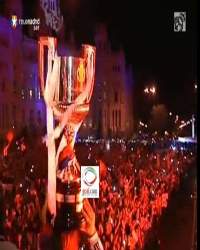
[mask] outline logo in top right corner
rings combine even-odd
[[[174,12],[174,32],[186,32],[186,12]]]

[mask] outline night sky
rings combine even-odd
[[[135,101],[136,109],[139,113],[144,111],[149,101],[144,99],[143,89],[145,85],[155,80],[157,84],[158,92],[157,100],[152,100],[150,104],[157,103],[164,103],[170,111],[178,112],[178,114],[183,115],[187,118],[194,111],[195,105],[195,98],[194,83],[196,79],[196,28],[196,1],[161,1],[148,1],[144,2],[134,1],[118,1],[109,1],[103,0],[99,12],[103,19],[106,19],[109,25],[113,39],[120,41],[125,49],[128,62],[132,64],[134,74],[135,86]],[[186,11],[187,25],[185,33],[175,33],[173,30],[173,19],[174,11]],[[109,6],[105,6],[109,3]]]
[[[164,1],[145,1],[147,2],[128,0],[119,1],[113,0],[61,0],[61,8],[66,27],[66,34],[70,30],[75,31],[76,38],[79,43],[88,42],[93,42],[94,26],[99,22],[104,22],[107,24],[113,49],[123,46],[126,54],[127,62],[132,65],[134,80],[134,104],[137,115],[147,112],[147,107],[151,108],[154,103],[162,103],[166,105],[169,111],[176,112],[186,118],[195,112],[196,100],[196,94],[194,88],[194,84],[197,79],[196,59],[197,29],[197,5],[195,0],[188,1],[184,0]],[[173,21],[174,11],[186,11],[186,17],[187,21],[186,32],[174,32]],[[155,100],[147,100],[144,95],[143,90],[145,86],[153,82],[154,80],[157,84],[158,93]],[[31,9],[29,1],[24,0],[24,12],[25,16],[33,15],[34,5],[32,0],[32,5]]]

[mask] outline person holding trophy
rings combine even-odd
[[[95,228],[95,214],[88,200],[81,197],[80,186],[80,166],[76,158],[74,147],[76,135],[81,125],[89,110],[89,106],[94,84],[96,48],[89,45],[82,45],[82,57],[60,57],[57,53],[57,39],[52,37],[40,37],[39,42],[39,75],[42,91],[47,108],[47,136],[48,158],[48,193],[46,205],[50,213],[51,223],[53,226],[53,233],[58,238],[61,243],[56,249],[66,250],[71,249],[73,250],[78,249],[81,243],[81,238],[86,238],[86,244],[89,244],[90,249],[104,249]],[[45,69],[45,46],[48,50]],[[46,70],[46,80],[45,75]]]

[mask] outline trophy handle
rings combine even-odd
[[[44,50],[45,46],[47,47],[48,51],[47,58],[48,56],[47,65],[47,77],[49,72],[51,72],[52,68],[52,64],[55,57],[57,43],[57,39],[53,37],[40,37],[38,43],[39,63],[38,61],[39,69],[39,77],[40,85],[43,96],[44,96],[46,86],[45,83],[46,81],[44,73],[45,73],[44,68],[45,63],[44,56]],[[55,155],[56,150],[55,147],[55,141],[53,140],[52,139],[48,146],[48,203],[48,207],[51,214],[55,217],[56,213],[56,176]],[[54,129],[54,123],[53,110],[47,105],[46,115],[47,117],[46,123],[47,125],[47,134],[49,135],[53,133]]]
[[[87,91],[86,103],[89,103],[93,92],[94,83],[95,69],[96,50],[96,48],[90,45],[85,44],[81,46],[83,47],[82,48],[83,58],[85,58],[86,62],[86,93]]]
[[[44,69],[44,47],[46,46],[50,51],[48,51],[48,53],[49,55],[49,52],[52,52],[50,56],[53,60],[57,46],[57,38],[51,37],[43,36],[39,38],[38,46],[39,56],[39,64],[38,62],[39,68],[39,78],[42,94],[44,94],[45,86]]]

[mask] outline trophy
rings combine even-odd
[[[48,207],[51,214],[54,219],[54,227],[58,231],[66,231],[75,228],[80,221],[83,202],[80,193],[80,166],[76,158],[74,150],[74,146],[77,133],[84,119],[88,113],[91,96],[93,91],[95,71],[95,63],[96,51],[95,47],[88,45],[82,45],[82,52],[81,57],[63,56],[59,56],[57,52],[57,39],[52,37],[40,37],[38,42],[39,56],[39,77],[41,89],[46,104],[47,124],[48,169]]]

